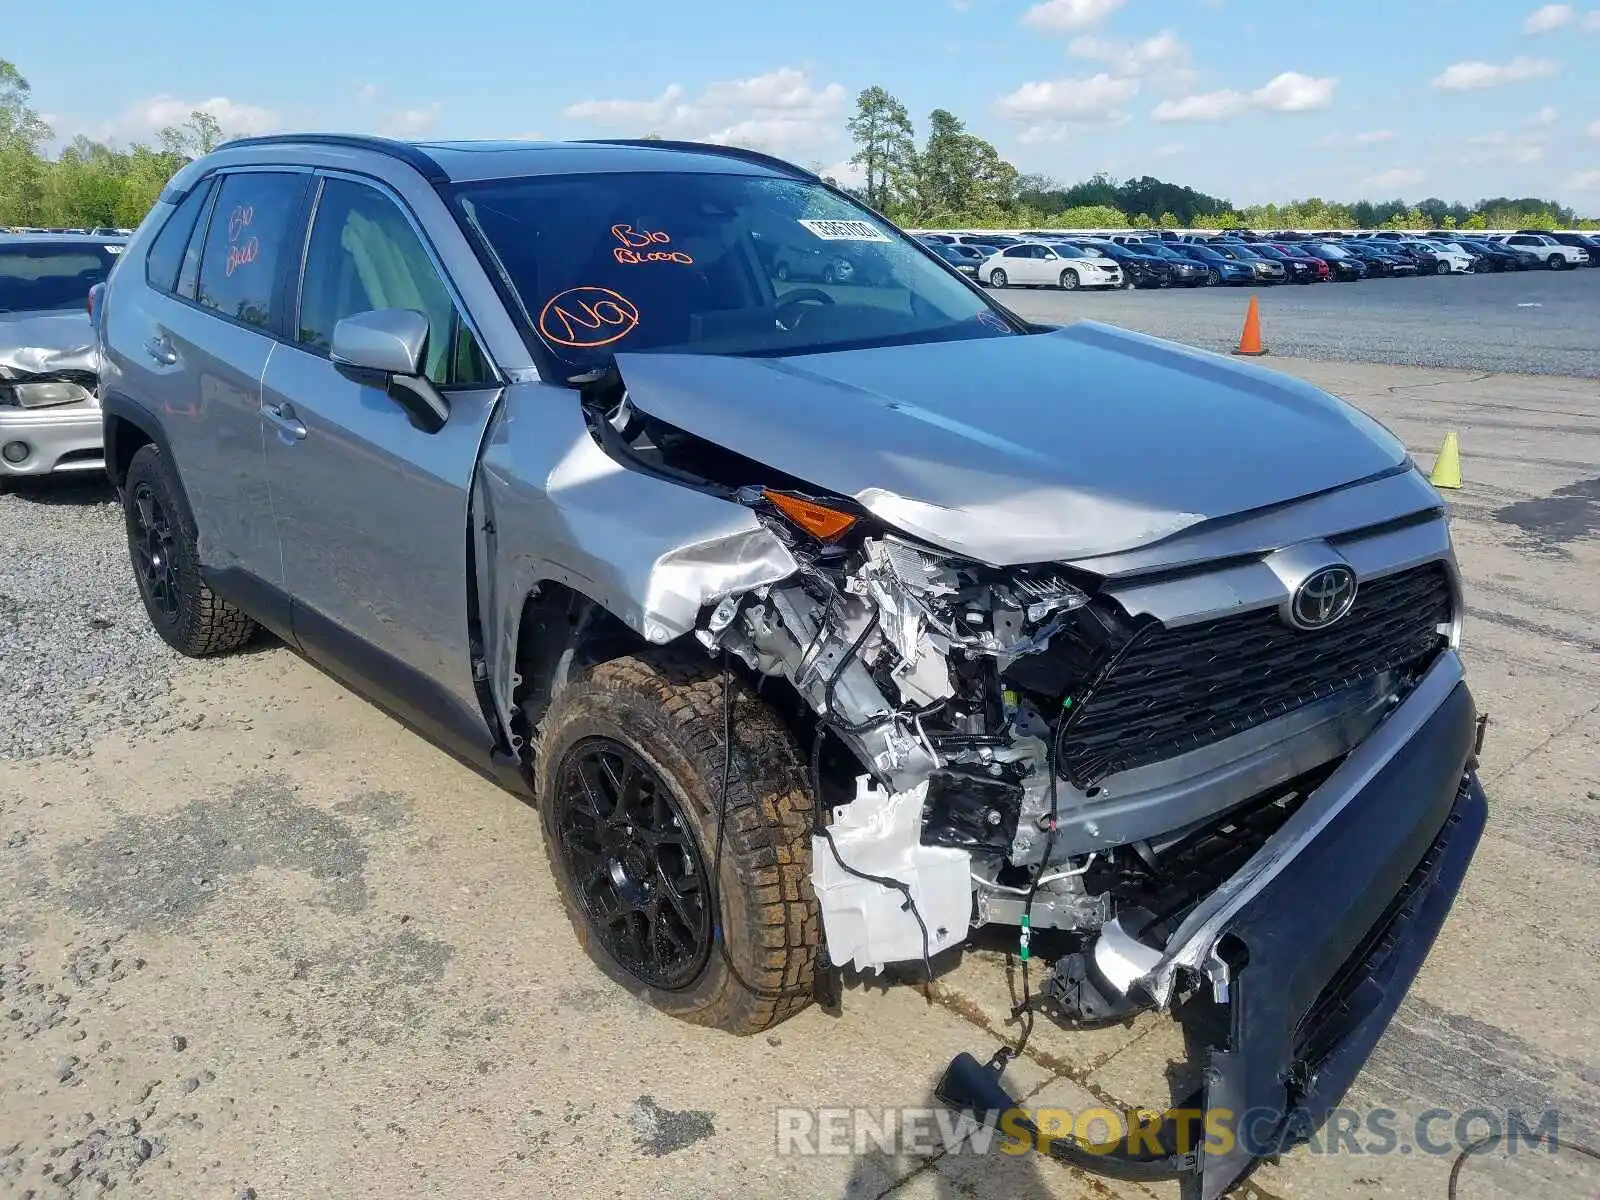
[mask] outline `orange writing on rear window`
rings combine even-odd
[[[259,253],[259,242],[257,237],[253,235],[244,242],[230,245],[225,266],[225,275],[230,277],[239,267],[253,263],[257,260]]]
[[[635,230],[631,225],[620,224],[611,226],[611,233],[621,244],[612,251],[618,264],[631,265],[655,262],[667,262],[689,265],[695,260],[686,252],[669,249],[664,250],[651,248],[670,244],[670,235],[663,231]]]
[[[578,286],[552,296],[541,311],[538,321],[539,332],[552,343],[575,348],[596,348],[610,344],[624,337],[637,327],[640,315],[637,306],[617,292],[598,286]]]

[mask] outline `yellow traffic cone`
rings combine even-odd
[[[1431,484],[1437,488],[1460,489],[1462,485],[1459,445],[1457,434],[1452,430],[1446,436],[1436,459],[1429,479]]]

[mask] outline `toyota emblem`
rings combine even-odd
[[[1317,570],[1305,578],[1295,590],[1290,607],[1290,616],[1294,625],[1305,630],[1316,630],[1328,627],[1340,620],[1351,608],[1356,598],[1357,582],[1355,574],[1347,565],[1333,565]]]

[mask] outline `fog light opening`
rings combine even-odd
[[[24,462],[31,456],[31,448],[28,443],[18,440],[14,440],[4,444],[0,449],[0,454],[7,462],[16,465]]]

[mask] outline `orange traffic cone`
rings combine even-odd
[[[1260,328],[1259,306],[1257,296],[1251,295],[1245,321],[1239,344],[1234,353],[1239,355],[1256,356],[1265,355],[1267,351],[1262,342]]]

